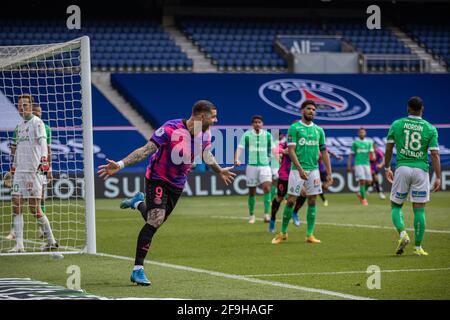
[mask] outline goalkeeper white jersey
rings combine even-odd
[[[47,155],[47,144],[46,140],[47,138],[44,123],[40,118],[33,116],[29,121],[23,120],[16,128],[16,152],[14,161],[16,169],[16,172],[37,172],[40,162],[41,157]],[[41,140],[43,138],[45,142],[45,151]]]

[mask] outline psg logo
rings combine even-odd
[[[259,95],[261,99],[271,106],[284,112],[299,116],[301,116],[300,107],[304,100],[313,100],[317,106],[315,119],[333,121],[351,120],[361,118],[368,114],[371,109],[370,104],[362,97],[356,93],[348,89],[329,83],[311,80],[299,79],[280,79],[264,83],[259,89]]]

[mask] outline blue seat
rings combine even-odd
[[[168,65],[168,60],[165,59],[161,59],[160,58],[159,63],[161,67],[167,67]]]

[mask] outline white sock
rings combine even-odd
[[[133,267],[133,271],[140,270],[138,269],[143,269],[143,266],[141,265],[136,265]]]
[[[400,238],[402,238],[407,234],[405,230],[400,233]]]
[[[138,207],[143,201],[139,201],[134,204],[134,208],[137,209]]]
[[[18,247],[24,247],[23,240],[23,226],[24,228],[23,214],[14,214],[13,222],[13,226],[14,232],[16,236],[16,242]]]
[[[421,246],[415,246],[415,249],[420,250],[421,248]]]
[[[48,219],[46,215],[41,216],[43,217],[37,219],[39,224],[47,237],[48,242],[49,244],[53,244],[56,242],[54,238],[50,224]]]

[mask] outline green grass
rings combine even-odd
[[[89,293],[110,297],[132,297],[216,299],[338,299],[342,297],[304,291],[297,287],[303,287],[328,290],[344,294],[380,299],[450,299],[450,219],[447,214],[450,203],[449,193],[432,194],[432,200],[427,207],[427,231],[423,246],[431,255],[424,257],[417,257],[412,254],[413,245],[407,248],[405,255],[398,257],[394,254],[397,236],[391,222],[389,200],[380,200],[374,195],[369,196],[370,206],[363,208],[352,194],[328,195],[330,206],[326,207],[318,200],[316,235],[323,242],[318,245],[305,244],[305,208],[301,212],[302,225],[297,229],[292,223],[289,227],[289,240],[281,245],[270,244],[273,235],[268,233],[266,224],[262,222],[262,197],[258,197],[256,210],[260,219],[253,226],[247,223],[247,197],[182,197],[172,215],[155,236],[147,261],[160,262],[171,265],[146,264],[146,272],[154,284],[149,287],[135,287],[128,281],[133,262],[109,257],[86,255],[65,255],[65,259],[57,261],[50,260],[48,256],[0,256],[0,277],[26,277],[65,286],[67,277],[66,267],[75,264],[81,267],[81,286]],[[133,258],[137,236],[143,224],[141,216],[135,211],[118,209],[119,200],[96,200],[97,252]],[[364,273],[371,264],[381,267],[381,289],[368,289],[366,284],[369,274]],[[218,272],[228,275],[243,275],[250,279],[259,279],[272,283],[255,283],[239,279],[175,268],[174,265]],[[412,228],[413,216],[411,207],[409,203],[404,206],[405,222],[408,228]],[[278,286],[272,282],[297,286],[290,288]],[[423,271],[401,272],[405,269],[419,269]],[[277,218],[281,218],[282,207]],[[408,231],[412,239],[414,232]]]

